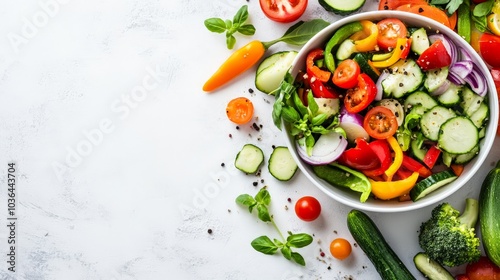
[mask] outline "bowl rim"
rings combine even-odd
[[[453,182],[435,191],[432,196],[428,196],[424,199],[414,202],[399,202],[391,203],[387,201],[378,201],[371,197],[366,202],[362,202],[352,199],[353,191],[348,190],[346,195],[338,195],[345,190],[332,191],[335,187],[324,181],[315,177],[307,164],[301,160],[297,154],[294,138],[289,135],[283,120],[281,126],[286,128],[281,131],[285,134],[286,145],[292,150],[292,156],[296,162],[299,168],[306,177],[311,182],[323,192],[338,202],[357,209],[375,212],[402,212],[416,210],[441,201],[457,191],[464,186],[484,163],[496,137],[496,131],[493,127],[493,124],[497,124],[499,119],[498,112],[499,108],[497,94],[491,94],[491,89],[495,88],[491,75],[485,75],[488,87],[488,95],[490,111],[490,115],[487,126],[486,134],[480,141],[481,148],[479,153],[472,161],[468,163],[463,173]],[[466,48],[467,52],[472,53],[473,59],[478,64],[481,70],[490,69],[483,60],[470,44],[465,41],[456,33],[443,24],[423,16],[411,13],[399,11],[371,11],[356,14],[345,17],[333,22],[314,36],[300,49],[291,66],[289,71],[295,78],[294,69],[297,73],[297,65],[304,63],[304,54],[310,49],[319,44],[319,38],[323,38],[329,34],[333,34],[335,30],[346,24],[354,21],[367,20],[378,21],[385,18],[393,17],[401,19],[406,25],[406,21],[421,22],[420,26],[424,27],[428,30],[434,30],[444,34],[451,38],[455,42],[460,42],[460,47]],[[321,44],[325,43],[326,39],[322,39]],[[372,201],[376,201],[375,205]]]

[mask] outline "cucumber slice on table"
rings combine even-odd
[[[281,83],[292,64],[294,60],[298,53],[295,51],[281,51],[273,54],[265,58],[259,65],[256,71],[255,84],[256,88],[264,93],[271,94],[279,88]]]
[[[264,154],[260,148],[252,144],[245,144],[242,148],[238,153],[235,160],[235,167],[240,170],[246,173],[251,174],[256,173],[262,164],[264,160]]]
[[[365,2],[365,0],[319,0],[319,4],[326,10],[340,15],[347,15],[355,12],[361,9]]]
[[[445,170],[434,174],[424,179],[419,182],[411,189],[410,194],[410,198],[414,201],[421,199],[430,193],[451,182],[455,180],[457,177],[453,172],[449,170]]]
[[[291,154],[288,148],[284,146],[279,146],[274,149],[269,159],[268,164],[268,169],[271,175],[275,178],[281,181],[287,181],[291,179],[297,171],[298,167]]]

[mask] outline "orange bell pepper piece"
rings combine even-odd
[[[368,20],[363,20],[360,22],[363,28],[362,30],[357,32],[350,37],[350,39],[354,40],[354,43],[358,52],[366,52],[375,50],[377,45],[377,39],[379,31],[376,24]]]

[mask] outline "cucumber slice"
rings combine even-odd
[[[450,153],[455,154],[463,154],[468,153],[474,149],[478,145],[479,139],[478,129],[471,120],[462,116],[458,116],[451,118],[441,125],[439,131],[438,144],[439,148]]]
[[[470,116],[471,121],[476,125],[476,127],[480,128],[482,127],[489,116],[489,109],[488,105],[485,104],[485,102],[482,102],[478,109]]]
[[[298,167],[291,154],[288,148],[284,146],[277,146],[273,151],[269,159],[268,164],[268,169],[271,175],[275,178],[281,181],[287,181],[291,179],[297,171]]]
[[[445,92],[438,96],[438,102],[442,105],[446,107],[452,107],[456,105],[460,102],[461,98],[460,97],[460,93],[462,89],[462,86],[457,85],[451,82],[448,88]]]
[[[419,55],[423,53],[427,48],[429,48],[430,44],[427,33],[425,28],[421,27],[413,32],[411,36],[412,40],[411,45],[411,50]]]
[[[462,102],[460,102],[460,106],[466,116],[471,116],[475,111],[479,109],[480,105],[484,101],[484,97],[480,96],[472,91],[471,89],[465,86],[462,91]]]
[[[245,144],[242,148],[238,153],[235,160],[235,167],[240,170],[246,173],[251,174],[256,173],[264,161],[264,154],[260,148],[252,144]]]
[[[406,112],[414,106],[419,104],[423,106],[426,110],[428,110],[438,105],[438,102],[431,97],[430,95],[422,91],[417,91],[408,95],[404,102],[405,110]]]
[[[319,0],[319,4],[326,10],[330,12],[332,12],[339,15],[347,15],[355,12],[361,9],[365,2],[365,0]]]
[[[450,82],[447,80],[449,69],[448,67],[442,67],[444,68],[433,69],[435,70],[426,71],[426,77],[424,82],[424,86],[428,91],[432,93],[446,82]]]
[[[282,81],[285,75],[291,66],[294,60],[298,53],[297,51],[284,51],[275,53],[265,58],[259,65],[256,71],[255,81],[255,85],[257,89],[265,93],[269,94],[273,94],[279,88]]]
[[[389,98],[385,98],[387,99],[383,99],[378,102],[378,105],[385,107],[391,110],[394,114],[397,120],[398,126],[398,127],[402,125],[404,123],[405,115],[403,107],[399,101],[395,99]]]
[[[350,58],[356,51],[357,53],[356,45],[355,45],[353,40],[346,40],[340,44],[337,50],[336,55],[337,60],[341,60],[340,61]]]
[[[420,252],[415,255],[413,259],[415,266],[427,279],[440,280],[454,280],[455,278],[451,275],[449,271],[437,262],[431,259],[423,252]]]
[[[409,93],[416,91],[424,81],[424,75],[421,69],[413,59],[408,59],[404,60],[400,60],[390,67],[390,73],[387,78],[382,81],[382,86],[385,97],[390,97],[401,98]]]
[[[449,183],[453,181],[458,177],[453,172],[449,170],[445,170],[434,174],[424,179],[419,182],[411,189],[410,193],[410,197],[414,202],[421,199],[430,193]]]
[[[456,157],[454,157],[454,163],[459,164],[463,164],[467,163],[473,159],[479,152],[479,146],[477,145],[469,152],[464,154],[456,155]]]
[[[427,138],[434,141],[438,140],[438,138],[441,126],[443,124],[450,119],[456,116],[456,113],[452,110],[439,105],[432,108],[423,114],[420,121],[420,125],[423,135]]]

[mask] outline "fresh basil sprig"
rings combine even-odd
[[[273,255],[279,250],[286,259],[291,260],[305,267],[305,260],[299,253],[292,251],[292,248],[302,248],[312,243],[313,239],[311,235],[304,233],[297,233],[295,234],[289,231],[287,238],[284,237],[274,221],[273,217],[269,212],[268,206],[269,206],[272,198],[265,187],[260,189],[258,193],[253,197],[248,194],[244,194],[240,195],[236,198],[236,202],[241,205],[248,207],[250,214],[255,209],[257,210],[257,214],[259,219],[264,222],[270,222],[278,232],[282,240],[276,239],[272,239],[265,235],[258,237],[251,242],[251,246],[257,251],[269,255]]]
[[[481,32],[485,32],[487,29],[487,16],[490,14],[495,2],[495,0],[488,0],[488,1],[478,4],[474,7],[472,15],[475,25],[476,28]]]
[[[307,106],[304,105],[298,94],[297,89],[298,85],[294,85],[294,78],[288,72],[281,84],[279,91],[276,95],[272,113],[273,121],[276,127],[281,129],[281,119],[290,124],[290,134],[295,137],[300,145],[306,148],[307,153],[311,155],[313,147],[316,141],[313,134],[326,134],[333,131],[340,133],[345,137],[345,131],[339,126],[339,120],[338,115],[330,116],[319,112],[319,107],[310,90],[307,91]]]
[[[236,39],[233,34],[237,32],[246,35],[250,36],[255,34],[255,27],[251,24],[245,24],[249,16],[248,11],[248,6],[244,4],[237,12],[232,21],[230,20],[224,20],[220,18],[210,18],[205,20],[204,23],[207,29],[212,32],[218,33],[222,33],[226,32],[226,44],[228,49],[232,49],[236,43]]]

